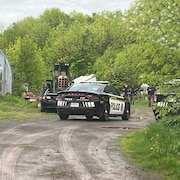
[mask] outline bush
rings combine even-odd
[[[133,161],[141,165],[144,169],[149,170],[157,171],[163,173],[166,179],[177,180],[180,176],[180,143],[179,139],[180,135],[180,116],[170,116],[172,117],[167,117],[155,123],[150,124],[147,129],[139,131],[134,132],[122,138],[121,143],[123,144],[124,150],[130,154],[133,159]],[[142,161],[143,158],[143,163]]]
[[[24,99],[20,98],[20,97],[9,94],[4,95],[6,96],[2,96],[0,97],[1,101],[1,102],[12,103],[20,103],[20,104],[24,102]]]

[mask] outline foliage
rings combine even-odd
[[[135,18],[131,21],[134,28],[149,39],[154,41],[155,40],[164,46],[165,46],[171,49],[179,49],[180,45],[178,40],[180,39],[179,32],[180,29],[179,24],[180,26],[179,17],[179,11],[180,5],[178,0],[171,0],[167,1],[157,0],[137,0],[135,6],[131,9],[132,13],[136,16],[136,20]]]
[[[157,94],[157,96],[159,96],[161,100],[161,108],[156,102],[153,106],[153,108],[156,113],[156,118],[159,119],[162,117],[175,114],[180,114],[180,83],[179,79],[174,79],[170,81],[167,81],[160,86],[158,88],[156,92]]]
[[[24,90],[22,87],[22,83],[26,83],[30,86],[29,90],[34,92],[37,93],[37,91],[41,86],[41,84],[44,79],[44,64],[39,51],[38,51],[36,46],[30,37],[26,36],[22,39],[17,39],[17,40],[6,52],[8,56],[11,60],[12,61],[12,65],[14,68],[14,93],[12,94],[18,95],[20,96]]]
[[[66,62],[70,63],[72,73],[74,77],[91,74],[94,73],[99,80],[108,80],[119,89],[125,84],[139,86],[143,83],[158,85],[164,81],[180,77],[180,58],[179,44],[180,40],[179,31],[179,1],[175,0],[166,1],[162,0],[155,1],[143,0],[137,0],[129,10],[123,13],[119,11],[112,12],[108,11],[104,11],[100,13],[95,13],[91,16],[80,13],[74,11],[69,14],[64,13],[59,8],[46,9],[38,18],[28,17],[12,24],[12,25],[0,33],[0,48],[4,51],[10,62],[14,68],[14,80],[13,93],[20,96],[23,90],[22,84],[27,83],[31,91],[37,93],[46,79],[51,79],[51,71],[55,62]]]
[[[142,94],[139,95],[139,94],[135,96],[134,105],[138,106],[137,105],[143,106],[141,105],[145,106],[148,106],[148,102],[146,98],[146,95]]]
[[[96,62],[94,64],[93,71],[96,75],[97,79],[102,80],[110,80],[109,73],[111,70],[112,66],[114,62],[115,57],[116,59],[117,52],[110,47],[108,48],[107,48],[103,55],[101,57],[97,58]]]
[[[146,69],[146,73],[144,73],[144,76],[153,77],[154,76],[160,78],[160,82],[165,79],[169,78],[170,79],[176,77],[176,78],[180,77],[180,67],[179,65],[180,61],[179,57],[180,39],[179,33],[180,29],[179,23],[179,14],[180,2],[176,0],[165,1],[161,0],[151,0],[153,1],[145,0],[137,0],[133,7],[129,11],[128,18],[130,22],[129,27],[139,35],[138,37],[143,37],[151,45],[147,47],[145,51],[147,59],[145,64]]]
[[[180,116],[173,116],[171,117],[167,117],[155,123],[150,124],[149,127],[144,130],[136,131],[129,134],[120,139],[120,144],[123,148],[133,159],[133,161],[137,163],[145,169],[151,171],[155,171],[163,174],[164,178],[174,180],[180,178],[179,164],[180,166],[180,145],[179,141],[180,129]]]

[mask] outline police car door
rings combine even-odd
[[[112,95],[109,99],[110,105],[110,114],[119,115],[117,114],[122,115],[124,113],[125,105],[125,101],[123,99],[113,96]]]
[[[106,94],[107,92],[109,96],[110,112],[109,114],[112,115],[119,115],[117,114],[122,115],[124,112],[125,106],[125,102],[123,98],[122,100],[122,97],[118,95],[118,92],[111,86],[107,86],[105,90]]]

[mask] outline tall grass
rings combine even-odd
[[[167,117],[155,123],[150,124],[148,128],[144,130],[136,131],[129,134],[121,139],[120,140],[120,146],[122,146],[124,151],[132,157],[133,161],[141,166],[146,170],[159,172],[163,174],[164,178],[170,180],[177,180],[180,176],[180,116],[170,116],[172,117]]]
[[[43,116],[41,115],[46,115],[46,113],[40,113],[40,109],[37,108],[37,103],[35,102],[31,102],[21,97],[14,96],[10,94],[8,94],[4,96],[0,96],[0,121],[9,120],[20,120],[29,118],[34,117]]]

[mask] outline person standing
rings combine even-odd
[[[150,108],[152,104],[152,98],[155,92],[155,88],[151,85],[149,85],[149,87],[147,88],[148,100],[148,104]]]
[[[127,100],[129,93],[129,88],[127,84],[125,84],[123,88],[124,99],[125,97]]]
[[[134,84],[130,87],[130,103],[133,104],[134,104],[134,97],[136,93],[136,90]]]

